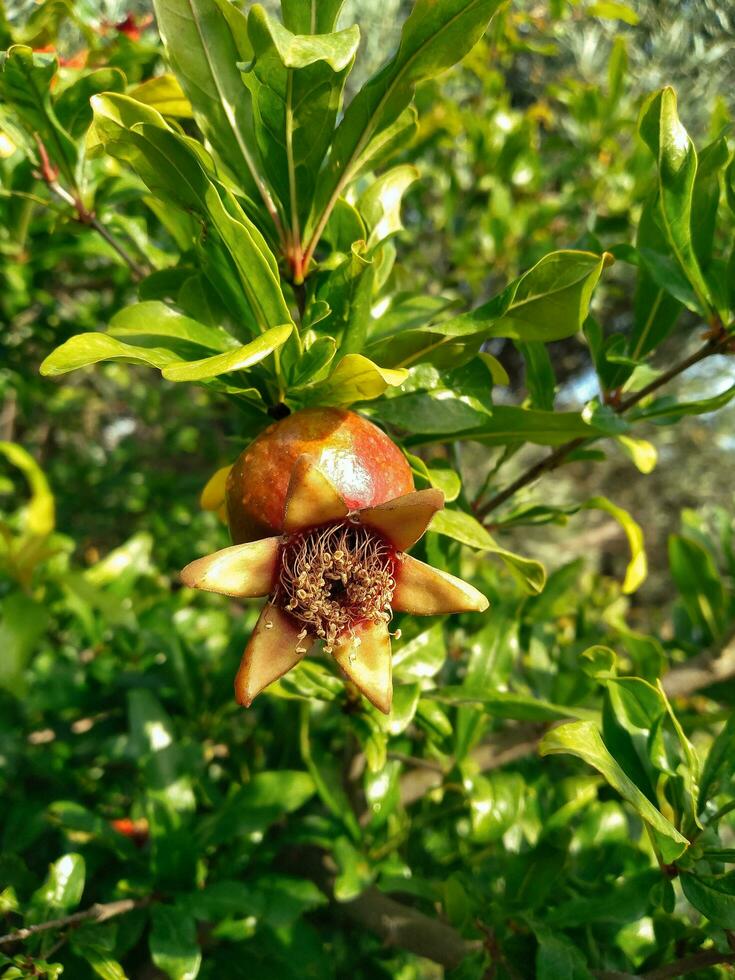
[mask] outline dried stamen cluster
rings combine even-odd
[[[388,542],[369,528],[352,522],[333,524],[291,537],[283,546],[279,576],[273,602],[304,624],[302,639],[308,635],[324,640],[326,652],[332,652],[336,640],[346,632],[352,632],[355,626],[367,622],[389,622],[391,618],[391,602],[396,583],[394,576],[396,554]]]

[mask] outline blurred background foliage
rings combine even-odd
[[[177,586],[176,571],[192,558],[226,544],[225,530],[197,504],[202,484],[248,440],[249,418],[224,401],[118,363],[51,383],[36,371],[49,351],[74,333],[97,329],[136,294],[129,270],[98,237],[34,195],[34,177],[7,134],[0,137],[0,598],[0,785],[3,797],[0,907],[8,926],[46,920],[95,903],[129,899],[136,908],[108,922],[36,937],[26,951],[10,948],[6,976],[131,977],[428,977],[441,969],[418,952],[433,928],[417,918],[409,938],[373,935],[364,896],[373,883],[446,922],[469,944],[457,977],[589,977],[590,970],[643,972],[699,949],[725,950],[735,924],[732,906],[689,895],[653,869],[638,819],[595,772],[566,758],[538,759],[535,749],[549,722],[590,704],[607,705],[608,730],[622,755],[650,730],[611,699],[609,677],[620,669],[602,655],[581,670],[581,652],[610,645],[630,673],[651,680],[704,655],[726,652],[735,625],[732,404],[713,415],[685,417],[676,427],[654,427],[659,466],[643,477],[617,449],[594,466],[583,460],[548,479],[548,502],[604,493],[631,512],[644,530],[650,577],[632,597],[620,591],[628,557],[625,533],[602,512],[579,514],[571,524],[508,529],[503,540],[546,562],[551,575],[542,595],[529,597],[502,568],[472,566],[495,611],[487,621],[408,627],[395,661],[403,708],[387,728],[371,712],[354,719],[328,673],[318,665],[244,713],[233,702],[230,682],[255,613],[212,596],[194,600]],[[514,3],[457,69],[419,88],[420,129],[409,158],[421,176],[407,195],[393,287],[465,307],[483,302],[553,248],[609,249],[632,240],[651,180],[650,155],[635,133],[641,100],[662,83],[674,85],[687,129],[703,144],[730,126],[735,110],[735,11],[712,0],[618,2]],[[2,39],[58,50],[70,73],[80,64],[120,66],[132,84],[162,70],[161,51],[148,4],[47,1],[6,4],[0,20]],[[131,177],[107,158],[95,161],[96,205],[143,265],[165,266],[177,251],[171,230]],[[735,698],[730,674],[713,689],[706,664],[693,683],[668,673],[683,730],[705,754]],[[395,44],[407,3],[348,0],[342,18],[363,25],[363,48],[352,86],[367,78]],[[574,338],[548,345],[560,406],[578,409],[596,390],[586,347]],[[730,762],[717,771],[697,859],[714,861],[706,877],[732,863],[733,827],[715,815],[732,786]],[[606,274],[594,300],[594,316],[616,332],[630,330],[631,268],[619,260]],[[718,394],[734,381],[728,360],[714,356],[674,383],[673,394],[690,399]],[[510,342],[496,339],[490,347],[510,376],[499,400],[518,405],[528,396],[523,358]],[[689,347],[699,322],[686,311],[657,356],[663,366]],[[677,778],[677,763],[646,772],[652,798],[673,818],[680,800],[660,784]],[[492,450],[469,445],[461,462],[469,484]],[[474,692],[488,686],[517,700],[480,710]],[[341,755],[357,742],[362,763],[339,782]],[[451,695],[419,701],[418,690],[436,675]],[[308,857],[326,850],[332,863],[312,874]],[[424,547],[439,565],[448,560],[432,534]],[[718,230],[723,245],[732,240],[733,214]]]

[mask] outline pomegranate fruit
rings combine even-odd
[[[227,474],[221,469],[205,490],[202,503],[219,510],[224,496],[234,545],[193,562],[182,571],[182,581],[188,586],[242,598],[269,596],[243,656],[235,683],[237,701],[248,707],[257,694],[293,667],[319,640],[361,692],[381,711],[390,712],[392,697],[390,622],[394,611],[422,615],[484,610],[488,604],[484,596],[468,583],[406,555],[406,551],[422,536],[435,513],[443,507],[443,493],[434,489],[415,491],[410,469],[400,450],[381,430],[352,412],[328,408],[303,410],[269,427],[241,455]]]
[[[308,458],[335,487],[351,510],[376,505],[414,490],[412,474],[405,456],[383,431],[354,412],[333,408],[307,408],[271,425],[246,448],[233,464],[226,482],[226,509],[233,543],[240,543],[278,533],[282,530],[286,497],[293,467],[301,456]]]

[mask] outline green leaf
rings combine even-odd
[[[25,669],[48,625],[48,613],[45,607],[21,591],[14,591],[0,599],[0,687],[20,698],[26,691]]]
[[[632,460],[639,471],[646,475],[652,472],[657,463],[658,455],[656,447],[651,443],[643,439],[630,437],[625,435],[619,435],[615,437],[617,442],[628,457]]]
[[[359,401],[376,399],[390,387],[400,386],[408,375],[406,371],[381,368],[366,357],[359,354],[347,354],[335,366],[326,380],[308,389],[308,402],[322,406],[347,406]]]
[[[340,837],[334,842],[333,855],[338,867],[338,872],[334,884],[334,897],[339,902],[346,902],[357,898],[372,882],[374,873],[371,863],[346,837]]]
[[[527,592],[537,594],[543,590],[546,579],[546,573],[544,567],[540,562],[522,557],[499,546],[479,521],[471,515],[462,511],[445,509],[436,513],[430,525],[431,531],[451,538],[478,550],[490,552],[502,560],[508,569]]]
[[[482,691],[473,689],[469,690],[462,686],[448,686],[422,692],[422,697],[426,699],[454,705],[481,705],[494,717],[533,722],[543,722],[579,718],[582,722],[592,724],[589,720],[597,715],[595,711],[574,706],[559,705],[540,699],[534,695],[503,691]]]
[[[189,761],[179,743],[171,719],[158,700],[149,690],[135,689],[128,693],[128,709],[130,736],[129,751],[133,758],[142,760],[149,792],[161,799],[174,811],[185,812],[195,809],[195,802],[189,770]]]
[[[538,941],[538,948],[536,954],[536,980],[557,980],[563,976],[566,980],[592,980],[593,974],[589,971],[584,954],[572,941],[565,936],[547,927],[535,924],[533,928]]]
[[[431,486],[441,490],[447,503],[452,502],[457,499],[461,491],[461,481],[459,476],[451,467],[446,460],[439,458],[430,460],[428,463],[419,457],[406,453],[414,475],[425,481]]]
[[[255,322],[260,331],[293,321],[281,289],[277,262],[261,233],[243,211],[234,195],[215,179],[208,156],[200,145],[173,132],[157,112],[124,95],[96,96],[92,101],[95,114],[95,138],[103,144],[111,155],[128,162],[154,194],[187,211],[192,211],[216,232],[231,258]]]
[[[723,582],[711,554],[694,538],[681,535],[672,535],[669,539],[669,561],[671,574],[693,625],[701,628],[708,642],[714,642],[723,636],[728,626],[729,615],[726,595]]]
[[[281,5],[283,21],[286,27],[295,34],[328,34],[333,31],[343,4],[345,0],[281,0]]]
[[[712,257],[720,195],[720,176],[730,157],[730,152],[725,137],[721,136],[704,148],[699,155],[697,171],[694,183],[692,198],[692,212],[697,218],[692,224],[692,245],[700,267],[704,270],[708,270]]]
[[[251,836],[260,838],[271,824],[286,814],[296,811],[315,794],[315,783],[307,772],[284,769],[278,771],[257,773],[248,783],[233,790],[216,812],[202,821],[199,828],[202,842],[206,847],[221,844],[236,837]]]
[[[636,25],[639,21],[638,14],[628,5],[617,0],[599,0],[599,2],[592,3],[587,8],[588,15],[598,17],[602,19],[618,20],[630,25]]]
[[[513,282],[494,299],[470,312],[433,325],[431,330],[444,336],[465,337],[478,335],[485,339],[492,337],[507,337],[522,341],[538,341],[546,343],[572,336],[580,330],[588,314],[590,300],[603,268],[610,260],[610,255],[568,250],[549,253],[531,269]]]
[[[115,934],[109,930],[116,929],[116,924],[112,923],[108,926],[87,926],[75,931],[71,938],[71,945],[74,952],[85,960],[89,964],[96,975],[106,980],[127,980],[125,972],[120,964],[113,956]]]
[[[689,872],[682,872],[680,879],[683,893],[689,902],[708,919],[714,924],[728,930],[735,929],[735,877],[731,874],[720,876],[701,875]]]
[[[530,400],[530,408],[553,411],[556,391],[556,378],[550,356],[546,345],[538,341],[516,342],[525,363],[526,373],[526,386]]]
[[[118,337],[130,337],[145,338],[151,341],[162,338],[167,339],[171,338],[184,341],[209,350],[221,352],[229,351],[237,346],[236,340],[223,328],[205,325],[172,309],[163,302],[151,300],[131,305],[122,309],[111,319],[108,335]]]
[[[634,410],[630,417],[655,421],[659,424],[673,424],[684,416],[708,414],[728,404],[735,396],[735,384],[716,395],[687,402],[678,402],[673,396],[664,396],[654,400]]]
[[[440,623],[438,623],[399,646],[394,645],[392,661],[394,674],[396,678],[404,680],[419,680],[433,676],[439,671],[445,662],[447,653],[444,632]]]
[[[623,587],[623,592],[629,594],[636,591],[645,580],[647,573],[647,559],[642,528],[633,519],[627,511],[601,496],[591,497],[583,506],[583,509],[592,509],[601,510],[611,515],[622,527],[627,537],[631,555],[626,571]]]
[[[31,904],[46,911],[68,912],[80,903],[84,889],[86,873],[84,857],[76,853],[68,853],[61,857],[51,865],[46,880],[31,898]]]
[[[595,724],[586,720],[562,725],[546,733],[540,742],[539,749],[542,756],[551,754],[568,753],[578,757],[599,771],[613,788],[634,807],[641,818],[653,831],[664,861],[671,864],[684,853],[689,843],[664,816],[650,802],[625,773],[607,749]]]
[[[327,274],[317,286],[316,302],[326,303],[330,311],[324,323],[330,334],[334,337],[343,356],[363,352],[371,319],[371,310],[377,265],[375,260],[368,257],[364,242],[360,241],[354,243],[342,262]]]
[[[193,118],[192,106],[175,75],[166,73],[153,77],[129,89],[126,94],[130,97],[154,109],[162,115],[177,118]]]
[[[700,781],[698,812],[701,813],[709,800],[724,790],[735,768],[735,713],[731,713],[722,729],[712,743],[706,757]]]
[[[493,772],[486,776],[479,776],[465,780],[465,786],[469,799],[472,834],[472,839],[478,843],[485,844],[498,840],[520,819],[523,811],[525,784],[522,776],[517,773]]]
[[[251,196],[258,193],[258,186],[262,179],[257,175],[258,165],[253,155],[254,140],[251,99],[237,66],[238,62],[249,59],[252,55],[247,33],[245,15],[227,0],[153,0],[156,20],[169,62],[193,108],[197,123],[236,182]]]
[[[55,528],[55,507],[54,498],[45,475],[30,453],[18,444],[6,441],[0,441],[0,455],[4,456],[10,463],[21,471],[28,482],[31,493],[31,497],[24,510],[22,521],[24,529],[37,536],[48,536]]]
[[[608,923],[619,927],[622,923],[637,922],[651,912],[650,890],[662,879],[660,869],[649,868],[643,871],[622,875],[616,880],[607,884],[603,894],[587,894],[569,899],[549,908],[545,916],[547,924],[556,929],[564,929],[573,928],[590,923]]]
[[[376,154],[374,143],[383,140],[392,126],[406,127],[401,117],[410,104],[417,83],[440,73],[461,59],[480,38],[488,22],[500,5],[498,0],[417,0],[403,28],[397,53],[361,90],[349,105],[336,131],[328,163],[320,176],[317,186],[315,206],[308,232],[319,237],[331,209],[344,188]]]
[[[149,936],[149,947],[154,964],[171,980],[193,980],[197,977],[201,964],[201,953],[197,940],[195,920],[192,916],[172,906],[154,905],[151,914],[152,926]]]
[[[161,348],[140,347],[121,342],[106,334],[91,332],[71,337],[45,358],[40,367],[40,373],[45,376],[55,377],[106,360],[119,359],[134,363],[141,363],[161,369],[165,366],[181,359],[171,351]]]
[[[92,121],[91,97],[104,92],[122,92],[125,88],[125,77],[122,71],[117,68],[101,68],[82,75],[60,93],[54,104],[54,111],[59,122],[73,139],[79,139],[85,134]]]
[[[475,441],[488,445],[513,445],[528,442],[540,445],[556,446],[569,440],[579,438],[592,438],[603,433],[596,427],[586,421],[581,414],[572,412],[551,412],[506,405],[494,404],[491,415],[487,415],[481,426],[465,429],[455,434],[456,438]],[[405,401],[402,397],[381,403],[375,411],[378,417],[392,424],[400,424],[399,412],[394,409]],[[417,445],[435,441],[442,441],[440,433],[431,428],[426,435],[422,435],[422,430],[410,425],[410,431],[419,433],[406,437],[407,445]]]
[[[308,702],[301,705],[299,740],[302,758],[312,778],[318,794],[324,804],[344,826],[354,840],[360,840],[361,832],[343,785],[336,758],[311,738],[310,727],[310,714],[311,706]]]
[[[697,156],[693,143],[678,117],[676,96],[672,88],[667,87],[647,98],[642,108],[639,121],[640,135],[655,157],[658,170],[659,214],[669,246],[699,299],[705,316],[711,309],[709,290],[701,271],[692,242],[692,199],[697,167]]]
[[[165,379],[178,382],[207,380],[232,371],[243,370],[261,361],[283,345],[294,330],[291,324],[271,328],[248,344],[227,352],[198,360],[170,365],[163,368],[162,374]]]
[[[639,360],[651,352],[668,336],[675,325],[682,308],[682,302],[671,294],[669,283],[655,280],[645,261],[639,261],[634,302],[634,321],[628,343],[628,350],[633,360]],[[658,200],[656,195],[646,200],[638,223],[636,243],[640,253],[664,253],[667,249],[666,238],[656,219]]]
[[[482,404],[473,394],[465,394],[453,388],[443,386],[429,391],[404,393],[381,403],[373,410],[377,417],[410,433],[449,436],[478,428],[489,418],[494,410],[488,404],[490,387],[488,383],[486,404]]]
[[[414,165],[404,164],[391,169],[373,181],[359,199],[357,206],[369,231],[367,246],[371,248],[388,237],[398,233],[404,228],[401,219],[401,208],[403,196],[407,190],[419,177],[419,170]]]
[[[0,53],[0,98],[11,106],[31,140],[34,156],[39,157],[34,142],[37,136],[43,143],[51,161],[58,167],[69,185],[75,186],[75,171],[77,152],[73,141],[57,119],[51,101],[50,90],[57,68],[56,55],[45,53],[34,53],[30,47],[18,44],[10,47],[7,52]]]
[[[243,78],[252,92],[254,125],[264,169],[290,219],[292,230],[300,227],[310,210],[317,176],[331,141],[346,79],[352,66],[360,37],[359,27],[354,26],[338,33],[315,36],[296,36],[269,15],[263,7],[257,4],[251,8],[248,18],[248,31],[254,57]]]

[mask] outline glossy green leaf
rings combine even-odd
[[[167,338],[182,340],[209,350],[223,352],[233,349],[237,346],[236,340],[222,328],[208,326],[178,312],[160,301],[146,301],[123,308],[111,319],[108,335],[118,337],[131,337],[156,339]]]
[[[591,438],[601,434],[601,430],[588,423],[579,413],[567,412],[552,412],[495,404],[491,415],[487,415],[481,426],[461,430],[455,434],[457,438],[475,441],[488,445],[510,445],[528,442],[540,445],[555,446],[575,438]],[[400,424],[399,413],[403,398],[397,398],[381,404],[376,411],[380,418],[393,424]],[[421,429],[411,425],[411,430],[420,434],[407,437],[406,441],[409,446],[441,440],[441,433],[432,428],[427,435],[421,435]],[[431,424],[427,417],[427,425]]]
[[[682,309],[682,302],[670,293],[667,282],[656,282],[644,261],[639,261],[634,302],[634,322],[628,342],[628,350],[634,361],[645,357],[671,332]],[[664,253],[667,247],[666,239],[656,220],[658,198],[654,196],[645,201],[638,225],[636,243],[639,250],[648,254],[653,252]]]
[[[113,956],[115,945],[115,924],[99,926],[87,925],[73,932],[71,938],[71,946],[74,952],[88,963],[96,975],[105,980],[127,980],[125,972],[120,964]]]
[[[599,0],[587,6],[587,14],[604,19],[618,20],[630,25],[636,25],[639,20],[638,13],[630,6],[617,0]]]
[[[359,827],[345,790],[337,760],[320,745],[311,738],[310,725],[310,703],[303,703],[301,707],[299,734],[301,755],[319,796],[326,807],[342,823],[352,839],[359,840],[361,835]]]
[[[710,643],[723,636],[728,623],[727,600],[724,584],[712,556],[703,545],[692,537],[681,535],[672,535],[669,540],[669,561],[672,576],[693,625],[700,628]]]
[[[407,373],[403,371],[382,368],[361,354],[347,354],[337,363],[326,380],[308,390],[309,403],[327,406],[348,406],[355,402],[375,399],[384,393],[387,388],[398,386],[404,381]]]
[[[534,695],[503,691],[482,691],[468,690],[461,686],[450,686],[422,692],[422,697],[453,705],[481,705],[494,717],[525,721],[542,722],[577,718],[586,723],[593,724],[588,720],[597,716],[593,710],[572,706],[558,705],[539,698]]]
[[[328,163],[318,180],[315,206],[308,232],[320,234],[327,217],[342,190],[375,155],[374,142],[384,136],[391,126],[402,125],[402,115],[409,105],[417,83],[439,73],[458,61],[474,46],[499,5],[498,0],[417,0],[403,28],[397,53],[361,90],[348,107],[336,131]]]
[[[648,570],[644,539],[642,528],[630,515],[627,511],[601,496],[591,497],[584,505],[584,509],[592,509],[601,510],[611,515],[622,527],[627,537],[631,555],[626,571],[623,587],[623,592],[629,594],[636,591],[645,580]]]
[[[253,154],[254,148],[251,98],[237,67],[237,63],[253,56],[247,36],[245,15],[227,0],[153,0],[157,24],[164,43],[168,60],[193,108],[198,125],[232,175],[248,194],[256,195],[262,179],[257,176],[258,163]]]
[[[13,466],[20,470],[28,483],[31,495],[23,511],[22,526],[33,535],[46,536],[53,531],[55,524],[55,504],[53,495],[44,472],[29,452],[16,442],[0,441],[0,454]]]
[[[38,159],[38,151],[34,144],[37,137],[41,140],[52,163],[59,168],[66,182],[74,186],[77,152],[73,140],[60,123],[52,105],[50,90],[57,68],[57,57],[52,53],[35,53],[28,45],[16,44],[0,54],[0,98],[13,107],[21,124],[30,139],[34,155]]]
[[[700,782],[698,809],[700,814],[709,800],[723,790],[729,784],[729,780],[735,769],[735,713],[731,713],[712,743],[706,756]]]
[[[25,669],[48,625],[48,613],[45,607],[23,592],[15,591],[3,596],[0,601],[0,688],[20,697],[26,691]]]
[[[649,97],[642,108],[639,123],[640,134],[655,157],[658,171],[659,214],[669,246],[699,299],[705,314],[711,309],[709,290],[702,274],[692,241],[692,199],[697,167],[697,155],[690,137],[678,117],[676,95],[669,86]]]
[[[590,300],[603,268],[610,261],[610,256],[571,250],[550,253],[493,299],[469,313],[433,325],[432,330],[445,336],[458,336],[507,337],[523,341],[540,341],[545,343],[575,335],[581,328],[588,314]]]
[[[129,89],[126,94],[132,98],[151,107],[164,116],[187,119],[193,117],[193,111],[191,103],[185,94],[176,76],[169,73],[164,73],[153,77]]]
[[[625,453],[629,457],[640,472],[647,475],[655,469],[658,459],[658,453],[656,448],[653,444],[646,440],[625,435],[619,435],[615,437],[618,444]]]
[[[40,373],[45,376],[55,377],[105,360],[118,359],[136,363],[141,363],[160,368],[181,359],[171,351],[161,348],[140,347],[124,343],[106,334],[92,332],[74,336],[51,353],[41,364]]]
[[[158,700],[149,690],[135,689],[128,694],[129,749],[132,756],[143,760],[143,765],[150,793],[162,801],[173,811],[186,812],[194,809],[195,803],[188,761],[179,744],[171,718]]]
[[[408,189],[419,177],[419,170],[414,165],[404,164],[389,170],[374,181],[361,196],[357,206],[369,231],[368,249],[404,228],[401,219],[401,208],[403,197]]]
[[[232,789],[215,813],[203,820],[200,826],[201,841],[206,847],[224,843],[236,836],[260,838],[270,825],[284,816],[297,810],[315,794],[315,785],[310,775],[301,771],[284,769],[276,772],[265,771],[257,773],[244,785]]]
[[[451,538],[478,550],[486,551],[495,555],[501,560],[526,591],[532,594],[537,594],[543,590],[546,579],[546,573],[544,567],[540,562],[522,557],[499,546],[479,521],[471,515],[462,511],[445,509],[435,514],[430,526],[431,531]]]
[[[46,880],[31,898],[31,905],[47,912],[68,912],[79,905],[84,890],[86,871],[84,858],[79,853],[69,853],[63,855],[50,866]]]
[[[198,975],[202,960],[201,951],[197,942],[196,925],[193,917],[173,906],[155,905],[151,912],[152,926],[149,937],[149,947],[154,964],[171,980],[194,980]]]
[[[692,223],[692,245],[701,269],[707,271],[712,259],[718,210],[720,199],[720,180],[722,172],[731,155],[725,136],[721,136],[700,151],[692,195],[692,214],[696,216]]]
[[[73,139],[79,139],[85,134],[92,121],[91,97],[104,92],[120,92],[124,91],[126,81],[123,72],[116,68],[100,68],[82,75],[63,90],[54,102],[54,112],[59,122]]]
[[[93,104],[95,115],[95,139],[100,141],[110,154],[128,162],[153,192],[187,211],[194,211],[207,225],[211,224],[232,259],[253,318],[261,332],[270,327],[293,322],[281,289],[276,260],[259,230],[247,216],[232,193],[215,179],[206,153],[201,146],[174,133],[156,111],[124,96],[113,95],[94,97]]]
[[[399,645],[393,643],[393,671],[395,677],[405,680],[419,680],[433,676],[440,670],[446,659],[447,653],[444,633],[440,623],[433,626],[407,641]]]
[[[591,722],[581,721],[560,726],[545,734],[540,743],[539,750],[542,755],[568,753],[577,756],[599,771],[615,790],[632,805],[639,815],[654,831],[658,846],[665,861],[671,863],[681,856],[688,846],[688,842],[664,816],[650,802],[625,773],[607,749],[596,725]]]
[[[571,940],[564,935],[547,927],[535,924],[533,926],[538,942],[538,947],[536,955],[536,980],[557,980],[563,976],[566,980],[592,980],[593,975],[588,969],[584,954]]]
[[[686,872],[680,878],[683,893],[690,903],[708,919],[717,926],[730,930],[735,929],[735,876],[731,874],[721,876],[701,875],[696,873]]]
[[[377,266],[375,260],[368,255],[364,241],[353,243],[344,259],[317,285],[316,302],[325,303],[330,309],[322,324],[335,339],[343,356],[363,352],[371,320],[371,311]]]
[[[672,396],[665,396],[655,399],[635,410],[634,417],[654,421],[660,424],[673,424],[685,415],[703,415],[717,410],[728,404],[735,396],[735,384],[716,395],[686,402],[680,402]]]
[[[330,34],[334,29],[344,0],[281,0],[281,6],[283,21],[286,27],[295,34]]]
[[[165,379],[178,382],[207,380],[232,371],[243,370],[259,362],[283,345],[291,334],[293,329],[291,324],[273,327],[248,344],[230,351],[198,360],[168,365],[163,368],[162,374]]]
[[[311,206],[317,175],[328,149],[341,103],[343,87],[354,60],[360,36],[359,28],[355,26],[334,34],[303,36],[294,35],[258,4],[251,8],[248,18],[248,32],[253,51],[253,59],[243,77],[252,94],[254,127],[264,169],[281,202],[294,233],[302,226]]]
[[[423,480],[429,485],[442,491],[446,503],[450,503],[457,499],[461,490],[461,481],[459,476],[446,461],[440,458],[433,459],[428,462],[410,453],[406,453],[414,475]]]
[[[517,773],[509,773],[498,771],[485,776],[479,776],[466,780],[465,787],[469,797],[472,837],[476,842],[486,844],[500,839],[521,817],[523,808],[525,784],[522,776]]]
[[[359,850],[345,837],[340,837],[335,842],[333,853],[338,869],[334,885],[334,897],[339,902],[345,902],[355,899],[371,884],[374,874],[371,864]]]
[[[646,916],[651,907],[649,895],[651,890],[661,879],[660,869],[647,868],[646,870],[626,874],[614,882],[608,884],[603,894],[575,896],[545,911],[547,924],[556,929],[565,929],[578,927],[591,923],[604,923],[619,927],[624,923],[636,922]],[[626,835],[630,834],[626,827]]]

